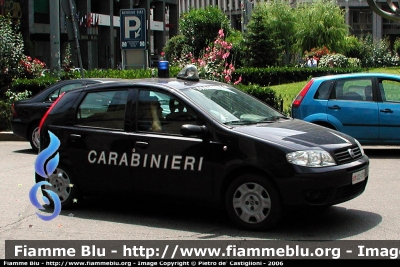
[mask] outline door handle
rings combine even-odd
[[[380,112],[387,113],[392,113],[394,112],[390,109],[382,109],[384,110],[380,110]]]
[[[77,141],[81,139],[81,135],[77,134],[70,134],[70,140],[75,141]]]
[[[135,143],[135,147],[140,148],[147,148],[148,146],[148,142],[136,141]]]
[[[327,108],[332,109],[337,109],[337,110],[341,109],[341,107],[337,105],[333,105],[335,106],[330,106]]]

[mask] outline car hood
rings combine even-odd
[[[355,144],[354,138],[347,135],[331,129],[295,119],[289,120],[282,120],[272,123],[262,123],[237,127],[233,130],[244,134],[249,135],[269,142],[278,143],[287,147],[295,150],[315,148],[322,148],[327,150],[336,149],[342,147],[346,147],[352,144]]]

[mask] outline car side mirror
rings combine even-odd
[[[186,124],[185,124],[181,126],[180,131],[183,136],[189,136],[193,135],[204,136],[207,132],[207,127],[203,125]]]

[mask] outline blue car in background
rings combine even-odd
[[[331,75],[313,78],[308,82],[300,92],[292,103],[291,112],[292,117],[340,131],[356,138],[361,144],[368,145],[396,145],[400,144],[400,75],[377,73],[352,73],[348,74]]]

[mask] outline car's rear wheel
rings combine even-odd
[[[31,144],[32,149],[36,152],[40,151],[39,150],[40,141],[39,138],[39,124],[36,123],[30,128],[28,136],[29,136],[30,146]]]
[[[64,209],[69,209],[77,207],[81,204],[82,200],[82,195],[81,191],[75,181],[72,172],[68,169],[64,167],[60,166],[56,168],[56,169],[52,175],[47,179],[40,178],[41,181],[45,180],[51,184],[51,186],[44,186],[43,189],[50,190],[56,193],[59,198],[61,203],[61,207]],[[48,194],[43,190],[43,194],[47,196],[51,200]],[[50,201],[51,204],[54,204],[54,201]]]
[[[227,213],[235,224],[247,230],[265,230],[273,228],[281,220],[283,212],[283,208],[279,194],[274,184],[265,177],[255,174],[243,174],[235,179],[229,186],[226,195],[226,199],[225,201]]]

